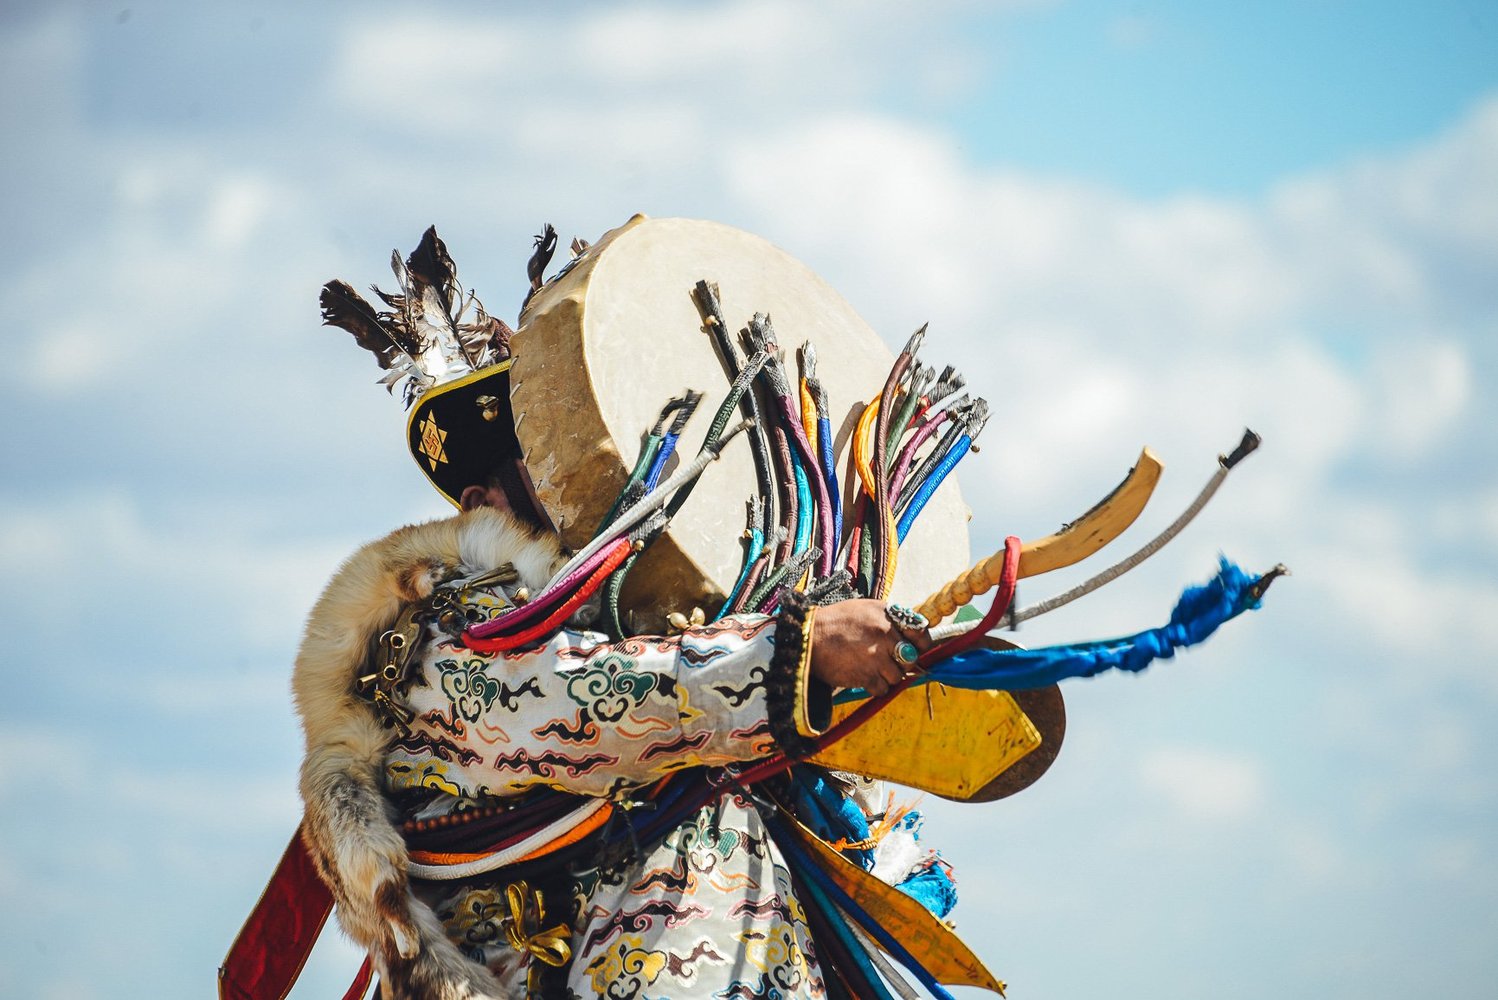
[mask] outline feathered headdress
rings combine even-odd
[[[388,293],[376,287],[371,288],[387,308],[378,311],[342,279],[330,281],[322,289],[320,299],[323,323],[347,329],[362,348],[370,351],[387,374],[378,381],[393,393],[400,384],[407,408],[430,387],[493,365],[509,357],[512,330],[505,322],[487,313],[472,292],[466,292],[458,281],[454,264],[434,227],[428,227],[416,249],[403,262],[398,252],[392,252],[392,269],[400,286],[399,293]]]

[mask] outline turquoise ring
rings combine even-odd
[[[894,660],[903,667],[909,668],[916,665],[920,655],[918,647],[914,643],[907,640],[902,640],[895,645],[893,655]]]
[[[885,608],[886,618],[901,632],[915,632],[924,631],[928,628],[929,623],[925,616],[916,611],[897,604],[888,604]]]

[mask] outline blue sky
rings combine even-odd
[[[315,291],[328,278],[381,281],[387,257],[436,222],[468,283],[495,309],[520,300],[530,236],[544,220],[589,239],[636,212],[714,218],[759,232],[819,269],[892,344],[930,319],[929,354],[959,362],[1000,411],[963,473],[976,549],[1048,533],[1110,489],[1145,443],[1168,464],[1156,501],[1119,551],[1164,526],[1249,424],[1266,442],[1189,532],[1129,579],[1025,629],[1029,643],[1118,634],[1162,621],[1180,587],[1209,573],[1219,550],[1258,568],[1285,560],[1297,574],[1209,645],[1146,673],[1070,684],[1067,746],[1044,782],[991,807],[930,804],[929,832],[959,868],[959,927],[1020,1000],[1058,997],[1487,996],[1498,970],[1498,778],[1498,471],[1498,4],[807,4],[748,1],[704,4],[442,5],[9,4],[0,15],[0,186],[7,250],[0,291],[9,308],[0,515],[0,624],[4,627],[0,857],[0,995],[68,998],[201,995],[296,821],[299,743],[286,682],[302,616],[344,553],[398,524],[445,513],[402,452],[401,415],[342,336],[319,328]],[[338,995],[356,961],[335,939],[310,967],[300,996]],[[1030,583],[1025,603],[1075,580]]]
[[[981,72],[978,87],[939,117],[962,134],[964,148],[979,162],[1097,181],[1148,197],[1190,190],[1233,195],[1259,195],[1284,174],[1339,162],[1352,155],[1392,150],[1428,135],[1435,124],[1459,116],[1498,76],[1492,53],[1498,45],[1498,8],[1480,3],[1392,4],[1318,1],[1231,5],[1175,2],[1038,4],[1028,12],[999,15],[976,8],[957,32],[996,56]]]

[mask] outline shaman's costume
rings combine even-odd
[[[396,270],[401,287],[378,312],[341,281],[323,289],[324,318],[372,351],[411,407],[408,440],[421,469],[450,501],[501,489],[513,513],[481,506],[449,519],[403,529],[356,552],[329,584],[308,622],[293,684],[306,735],[303,827],[221,972],[221,995],[246,1000],[283,996],[331,904],[391,999],[512,997],[831,998],[915,996],[906,975],[939,997],[944,983],[1004,988],[942,922],[956,898],[946,865],[916,841],[919,818],[884,801],[874,779],[891,779],[959,800],[989,801],[1025,787],[1049,765],[1064,730],[1056,681],[1167,658],[1257,602],[1275,572],[1254,578],[1225,563],[1211,584],[1187,591],[1167,626],[1109,641],[1025,651],[985,633],[1068,601],[1129,568],[1178,531],[1257,438],[1225,457],[1201,500],[1152,544],[1080,588],[1031,609],[1012,608],[1016,580],[1080,561],[1117,535],[1142,511],[1161,468],[1147,449],[1120,488],[1054,536],[1006,548],[966,572],[966,511],[947,477],[988,416],[957,374],[920,365],[918,333],[892,363],[855,314],[803,266],[755,238],[714,224],[634,218],[544,281],[556,235],[548,227],[531,262],[532,295],[516,334],[466,295],[434,230]],[[933,649],[896,645],[907,679],[884,696],[828,690],[810,676],[817,607],[853,596],[901,597],[919,609],[890,608],[890,621],[923,630],[992,587],[996,596],[981,621],[935,627]],[[726,393],[707,429],[686,429],[702,391],[671,401],[652,424],[640,374],[665,372]],[[787,371],[768,315],[749,319],[740,357],[725,318],[752,307],[736,294],[774,305],[777,325],[806,332],[798,378]],[[748,523],[739,549],[725,514],[748,498]],[[622,442],[648,429],[632,467]],[[816,349],[839,362],[817,377]]]
[[[580,996],[825,996],[815,950],[788,871],[758,816],[762,806],[740,790],[700,810],[626,861],[594,856],[579,875],[561,862],[581,852],[570,844],[543,866],[473,864],[475,875],[408,882],[406,871],[443,874],[435,861],[464,855],[450,846],[516,825],[522,815],[568,818],[582,801],[591,813],[563,829],[587,852],[609,824],[642,823],[630,794],[680,770],[759,759],[797,739],[794,707],[807,705],[807,682],[796,615],[731,617],[674,638],[632,638],[612,646],[598,633],[563,630],[543,645],[514,655],[474,653],[432,623],[423,624],[405,667],[403,706],[410,723],[394,736],[349,688],[348,677],[365,669],[367,651],[403,608],[444,606],[467,622],[487,620],[508,606],[517,587],[539,591],[562,560],[557,543],[500,512],[483,509],[403,531],[361,551],[336,576],[313,613],[296,674],[297,701],[307,725],[309,751],[303,778],[308,834],[350,934],[372,950],[390,996],[523,996],[528,973],[550,956],[544,934],[571,942],[570,984]],[[521,875],[542,898],[542,913],[526,898],[524,919],[544,924],[518,950],[505,922],[515,920],[505,892]],[[390,800],[407,836],[394,837],[381,798]]]

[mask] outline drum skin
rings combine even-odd
[[[790,378],[797,376],[796,349],[810,339],[819,353],[818,375],[829,397],[844,510],[851,512],[857,481],[847,466],[851,434],[859,412],[881,389],[894,359],[890,351],[844,299],[807,267],[761,238],[718,222],[648,218],[639,215],[608,233],[533,296],[521,316],[510,383],[517,435],[538,496],[570,548],[586,545],[623,487],[646,434],[665,402],[691,388],[707,395],[686,429],[662,478],[696,454],[730,383],[691,294],[698,280],[718,283],[725,320],[736,335],[756,311],[770,314]],[[621,602],[632,628],[658,632],[668,611],[716,610],[741,570],[746,503],[755,492],[754,467],[746,438],[734,440],[709,468],[664,535],[645,552],[630,576]],[[951,476],[933,497],[900,551],[891,599],[914,606],[968,566],[968,511]]]

